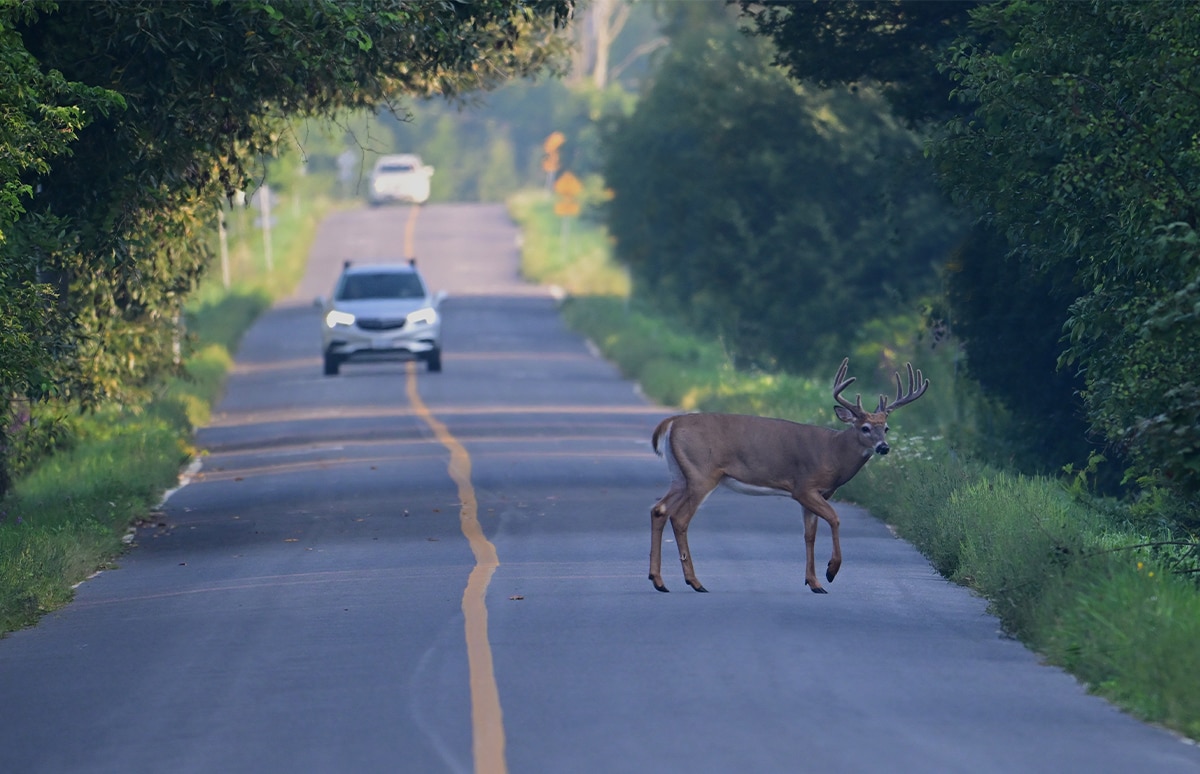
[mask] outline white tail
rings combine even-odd
[[[806,583],[814,593],[826,593],[816,577],[814,552],[818,516],[831,526],[833,549],[825,576],[831,583],[841,566],[838,516],[828,501],[837,489],[853,478],[873,454],[887,454],[887,416],[894,410],[921,397],[930,383],[908,364],[908,392],[902,395],[900,375],[896,372],[897,394],[891,404],[882,394],[875,412],[863,410],[860,394],[853,405],[840,395],[855,379],[846,377],[848,358],[843,361],[834,382],[835,414],[850,427],[839,430],[762,417],[725,414],[684,414],[666,418],[655,428],[651,442],[656,452],[666,457],[672,480],[667,493],[651,508],[652,534],[649,577],[657,591],[668,592],[661,575],[662,534],[668,518],[672,525],[686,583],[698,592],[707,591],[696,577],[687,540],[687,526],[704,500],[720,484],[745,494],[790,496],[803,506],[806,556]]]

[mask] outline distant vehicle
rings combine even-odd
[[[424,165],[420,157],[414,154],[384,155],[378,159],[370,176],[368,198],[370,205],[375,206],[394,201],[421,204],[427,201],[430,195],[430,180],[434,171],[434,167]]]
[[[430,372],[441,372],[441,324],[439,308],[445,293],[431,295],[413,260],[401,263],[346,264],[337,282],[331,298],[317,300],[322,309],[321,333],[325,376],[336,376],[342,363],[352,360],[423,360]]]

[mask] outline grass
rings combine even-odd
[[[543,284],[559,286],[572,295],[628,296],[630,289],[629,274],[609,260],[611,249],[604,231],[579,218],[560,219],[553,214],[551,195],[543,191],[525,191],[514,196],[508,205],[514,218],[530,226],[523,230],[525,260],[522,268],[525,275]]]
[[[176,484],[180,469],[193,456],[192,428],[207,422],[242,334],[273,299],[289,292],[301,276],[320,216],[332,203],[319,192],[320,180],[309,180],[302,199],[289,199],[277,210],[273,237],[274,267],[265,271],[260,234],[249,211],[231,218],[231,287],[224,287],[217,267],[192,297],[186,313],[189,344],[182,377],[172,378],[157,387],[154,398],[142,406],[105,405],[88,414],[66,416],[68,430],[62,448],[20,478],[0,504],[0,634],[33,624],[41,615],[70,601],[74,586],[97,570],[111,565],[123,548],[123,539],[131,525],[148,516],[160,501],[163,492]]]
[[[900,534],[919,548],[942,574],[987,598],[1006,630],[1082,680],[1093,690],[1143,718],[1200,740],[1200,651],[1194,646],[1200,633],[1200,592],[1193,577],[1171,572],[1170,536],[1136,528],[1119,517],[1121,512],[1071,493],[1059,480],[1017,476],[951,457],[945,448],[915,453],[903,447],[873,464],[845,490],[898,528]]]
[[[1130,507],[1091,499],[1080,481],[1015,475],[975,461],[961,451],[986,434],[985,402],[970,384],[958,378],[954,347],[916,352],[892,351],[896,363],[910,358],[924,368],[937,392],[894,416],[894,453],[873,461],[838,496],[863,503],[922,551],[940,573],[986,598],[1006,630],[1128,711],[1200,741],[1200,597],[1194,540],[1165,533],[1151,506]],[[689,410],[748,412],[826,425],[832,421],[828,380],[785,374],[737,371],[718,343],[696,336],[629,299],[629,292],[596,291],[579,278],[563,308],[568,323],[592,341],[655,401]],[[510,210],[523,228],[523,267],[533,280],[563,284],[558,278],[576,275],[557,257],[564,252],[548,198],[529,195],[515,202]],[[583,277],[601,276],[596,288],[620,287],[615,278],[625,274],[606,256],[589,255]],[[854,353],[853,362],[888,359],[888,344]],[[592,245],[608,245],[602,231],[583,236],[578,225],[571,237]]]

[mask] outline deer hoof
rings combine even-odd
[[[657,580],[656,580],[654,576],[650,576],[649,578],[657,591],[666,593],[670,591],[665,585],[665,584]]]
[[[810,582],[806,578],[805,585],[810,587],[810,589],[813,593],[822,594],[827,594],[828,592],[818,584]]]
[[[692,587],[696,592],[707,593],[708,591],[703,585],[698,582],[687,581],[688,585]]]

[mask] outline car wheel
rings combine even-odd
[[[427,370],[430,372],[441,372],[442,368],[441,357],[441,352],[440,348],[435,348],[426,355]]]
[[[334,376],[339,374],[340,360],[336,355],[328,354],[328,353],[324,355],[324,375],[329,376]]]

